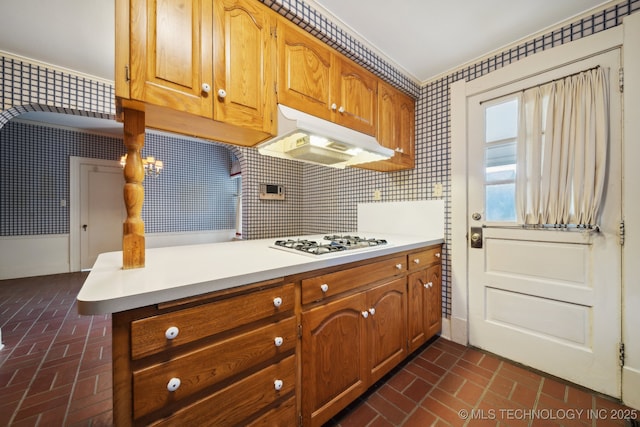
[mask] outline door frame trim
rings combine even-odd
[[[472,96],[504,87],[505,93],[509,90],[506,86],[554,69],[623,46],[623,24],[614,28],[536,54],[509,65],[470,82],[460,80],[450,85],[451,119],[451,184],[452,188],[451,209],[451,234],[452,272],[451,276],[452,304],[450,335],[453,341],[464,345],[468,345],[468,321],[469,317],[468,296],[468,254],[467,233],[469,222],[467,217],[468,203],[467,181],[468,177],[468,149],[467,145],[468,107],[468,98]]]
[[[69,157],[70,195],[69,201],[70,207],[69,249],[70,271],[81,271],[81,247],[80,220],[82,216],[81,208],[80,185],[80,171],[82,165],[101,166],[113,167],[118,161],[71,156]]]

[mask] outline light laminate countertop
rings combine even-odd
[[[421,236],[387,235],[380,233],[374,237],[388,240],[389,244],[363,250],[350,250],[324,255],[311,255],[286,251],[271,247],[276,238],[147,249],[145,268],[122,270],[122,252],[111,252],[100,255],[77,297],[79,314],[88,315],[113,313],[240,286],[262,281],[354,262],[371,258],[443,243],[442,236]],[[321,240],[323,235],[291,237]]]

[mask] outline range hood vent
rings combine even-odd
[[[310,115],[283,105],[278,105],[278,136],[258,145],[258,150],[261,154],[315,164],[339,168],[375,161],[385,160],[393,156],[394,151],[381,146],[374,137]]]

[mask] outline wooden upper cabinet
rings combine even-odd
[[[281,19],[278,26],[278,96],[278,102],[288,106],[327,120],[331,120],[331,75],[332,57],[331,50],[318,40],[289,23]]]
[[[212,117],[213,106],[207,93],[203,92],[202,83],[211,82],[213,77],[212,48],[212,17],[211,2],[202,0],[130,0],[130,75],[131,81],[130,98],[156,105],[165,106],[199,116]]]
[[[380,144],[395,151],[394,156],[388,160],[359,165],[360,167],[382,171],[391,171],[415,168],[415,104],[414,100],[385,82],[378,81],[378,109],[377,138]]]
[[[275,134],[275,41],[274,34],[276,22],[275,17],[259,3],[254,0],[216,0],[214,4],[214,82],[211,95],[214,100],[214,119]]]
[[[377,78],[363,68],[348,60],[336,55],[334,65],[334,78],[332,102],[332,109],[334,113],[334,122],[358,131],[374,136],[376,135],[377,111]]]

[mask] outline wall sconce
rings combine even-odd
[[[147,156],[146,158],[142,158],[142,161],[145,172],[145,175],[157,177],[163,169],[163,161],[157,160],[152,156]],[[126,164],[127,155],[126,154],[120,157],[120,165],[124,168]]]

